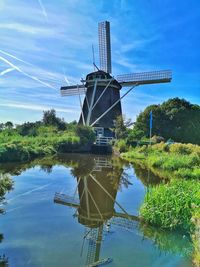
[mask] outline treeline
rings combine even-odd
[[[176,142],[185,143],[191,143],[200,145],[200,106],[192,104],[186,100],[177,98],[173,98],[161,104],[157,105],[151,105],[147,107],[144,111],[140,113],[134,125],[132,136],[138,137],[140,138],[145,137],[149,137],[149,115],[152,110],[153,116],[153,123],[152,134],[161,137],[165,140],[172,139]]]
[[[77,124],[76,120],[69,123],[67,123],[62,119],[56,116],[56,112],[53,108],[52,110],[44,111],[42,120],[34,122],[26,122],[20,125],[18,124],[14,125],[11,121],[7,121],[6,123],[0,123],[0,132],[7,130],[8,133],[14,131],[10,131],[13,130],[17,133],[23,136],[35,136],[40,135],[41,127],[44,126],[51,126],[55,127],[56,130],[62,131],[66,130],[70,130],[71,131],[76,129]]]
[[[126,119],[122,117],[118,117],[116,121],[116,128],[114,129],[117,140],[115,147],[121,152],[127,151],[130,146],[135,146],[139,144],[148,144],[150,141],[150,112],[152,112],[153,122],[151,143],[155,143],[164,142],[170,141],[168,142],[190,143],[200,145],[200,105],[194,105],[187,101],[183,99],[173,98],[159,105],[152,105],[148,106],[145,110],[138,115],[135,123],[131,123],[131,121]]]
[[[20,125],[15,126],[11,123],[5,123],[0,131],[0,162],[25,161],[39,157],[50,155],[57,153],[82,151],[85,145],[86,146],[93,142],[95,137],[93,130],[89,127],[78,125],[75,121],[67,124],[64,120],[57,117],[55,110],[50,110],[48,111],[44,111],[42,120],[35,122],[27,122]]]

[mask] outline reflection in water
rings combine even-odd
[[[83,243],[82,250],[84,245],[85,239],[88,240],[88,249],[86,262],[86,266],[95,266],[99,263],[106,262],[110,260],[109,258],[100,260],[100,254],[102,239],[105,232],[109,235],[111,223],[126,229],[130,230],[135,227],[134,221],[140,219],[136,216],[130,215],[126,211],[116,200],[117,192],[121,183],[123,183],[127,186],[131,184],[123,173],[123,168],[116,158],[114,162],[109,157],[95,157],[91,163],[91,161],[83,162],[72,170],[73,175],[77,178],[77,186],[73,195],[74,196],[70,196],[56,192],[54,200],[55,202],[73,207],[75,210],[74,216],[78,218],[78,222],[85,226],[85,233],[83,237]],[[116,212],[114,208],[115,203],[122,212]],[[78,192],[78,200],[76,197]]]
[[[55,243],[53,248],[55,252],[51,257],[48,252],[53,250],[51,246],[42,251],[35,248],[46,243],[44,231],[48,235],[46,246],[60,234],[66,233],[68,226],[75,230],[74,220],[69,220],[67,224],[65,215],[60,221],[63,225],[62,229],[57,229],[57,217],[64,213],[66,215],[65,209],[55,209],[51,198],[56,186],[58,191],[62,188],[71,190],[72,183],[75,191],[70,195],[55,193],[55,202],[72,207],[74,211],[74,217],[85,229],[82,239],[82,245],[80,252],[86,262],[86,266],[95,266],[107,261],[113,256],[115,266],[122,266],[120,261],[124,259],[124,266],[132,266],[135,259],[135,266],[151,266],[151,260],[146,260],[150,254],[157,260],[162,260],[164,252],[169,253],[167,259],[175,262],[185,256],[190,259],[192,248],[190,240],[178,233],[162,231],[144,224],[140,222],[138,217],[127,212],[127,207],[133,213],[137,212],[145,193],[145,189],[149,190],[158,183],[162,181],[148,170],[138,165],[134,166],[135,175],[131,176],[132,170],[129,164],[122,161],[116,157],[100,157],[89,155],[70,154],[49,158],[45,158],[22,164],[6,164],[1,166],[1,172],[19,175],[24,172],[21,177],[24,183],[20,183],[20,177],[15,178],[16,188],[7,203],[13,211],[2,217],[4,221],[4,235],[7,239],[1,245],[9,260],[9,266],[28,266],[29,260],[24,256],[25,250],[18,241],[25,240],[26,248],[30,248],[30,254],[37,255],[36,259],[41,259],[41,263],[33,261],[30,266],[55,266],[53,260],[61,266],[66,265],[66,252],[75,258],[73,267],[82,265],[76,265],[76,252],[71,250],[71,243],[75,244],[80,237],[79,232],[73,233],[73,239],[68,248],[68,242],[65,238],[62,243]],[[106,247],[108,243],[103,243],[104,238],[109,241],[114,236],[119,241],[112,246]],[[12,245],[6,242],[13,239],[13,245],[22,249],[22,254],[17,252],[18,262]],[[131,185],[130,178],[134,185],[119,195],[120,190]],[[68,168],[68,177],[73,176],[76,183],[66,178],[67,171],[63,166]],[[42,229],[42,238],[36,236],[35,231],[37,224],[37,233]],[[19,238],[17,234],[19,225],[23,229]],[[59,261],[58,256],[64,247],[63,254]],[[4,257],[4,265],[0,262],[1,266],[8,266]],[[23,171],[32,168],[29,174]],[[10,221],[15,221],[15,231],[13,226]],[[25,212],[18,211],[19,205]],[[142,237],[149,240],[142,243]],[[121,229],[128,230],[132,234],[122,231]],[[123,206],[119,200],[123,196]],[[31,238],[31,243],[27,237],[27,232]],[[127,254],[123,250],[125,246],[128,250]],[[160,261],[156,266],[162,266]],[[35,216],[35,220],[28,221]],[[43,217],[45,212],[45,222]],[[0,235],[1,240],[4,236]],[[176,258],[177,254],[181,257]],[[66,182],[69,187],[66,188]],[[117,226],[119,231],[115,230]],[[38,168],[33,169],[36,165]]]
[[[192,244],[190,239],[189,236],[184,235],[181,233],[176,233],[172,231],[168,231],[159,229],[157,229],[154,227],[141,223],[139,226],[141,231],[143,234],[144,238],[147,238],[153,240],[155,245],[160,251],[164,251],[168,253],[183,255],[186,257],[190,256],[193,250]]]
[[[6,254],[2,254],[2,256],[0,253],[0,267],[4,267],[8,266],[8,258],[4,255]],[[4,237],[3,238],[3,234],[0,234],[0,244],[2,242]]]

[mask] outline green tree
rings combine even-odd
[[[133,123],[132,124],[131,119],[126,119],[125,116],[118,116],[115,121],[115,128],[112,130],[114,130],[116,139],[123,139],[127,138],[128,134],[128,130],[127,128],[131,126]]]
[[[170,138],[177,142],[189,143],[193,143],[200,144],[200,106],[192,104],[184,99],[174,98],[165,102],[160,105],[153,105],[149,106],[142,112],[138,116],[133,129],[143,131],[145,136],[149,138],[149,116],[151,109],[153,114],[153,126],[152,133],[153,135],[162,136],[166,140]]]
[[[48,125],[55,126],[60,130],[65,130],[66,128],[66,124],[63,119],[58,118],[56,115],[56,111],[53,109],[47,111],[43,111],[43,118],[42,120],[45,125]]]
[[[42,123],[39,121],[33,123],[29,122],[26,122],[21,125],[18,125],[16,128],[17,131],[20,135],[25,136],[36,136],[37,134],[37,130],[41,125]]]
[[[4,128],[4,124],[2,123],[0,123],[0,130],[1,132]]]
[[[13,127],[13,123],[9,121],[7,121],[4,125],[5,128],[8,129],[12,129]]]

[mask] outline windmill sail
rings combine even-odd
[[[116,79],[121,85],[122,86],[132,86],[136,84],[138,85],[147,84],[162,83],[166,82],[170,82],[172,78],[172,72],[169,70],[163,70],[161,71],[155,71],[147,72],[135,73],[127,74],[117,75]]]
[[[85,94],[87,89],[84,85],[77,85],[79,84],[75,85],[61,87],[60,92],[61,90],[61,95],[64,96],[71,96],[76,95]]]
[[[111,63],[111,51],[110,32],[110,23],[107,21],[103,21],[105,22],[100,22],[98,25],[99,46],[99,50],[100,66],[100,70],[102,70],[108,73],[110,73],[112,72]]]

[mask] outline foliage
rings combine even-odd
[[[189,144],[177,144],[177,143],[169,145],[161,142],[161,143],[150,146],[145,145],[145,146],[135,148],[131,148],[127,153],[122,154],[122,157],[130,161],[134,161],[139,158],[143,158],[145,164],[150,167],[156,168],[163,171],[167,171],[174,175],[172,176],[177,178],[194,179],[200,179],[200,146]]]
[[[200,199],[198,195],[200,191],[200,183],[197,183],[193,180],[173,180],[168,184],[162,184],[158,186],[153,188],[146,194],[145,199],[140,211],[141,216],[148,222],[154,225],[158,225],[166,229],[181,229],[185,230],[189,232],[194,230],[194,224],[192,220],[192,216],[196,209],[200,207]]]
[[[153,134],[158,136],[162,136],[166,140],[170,138],[177,142],[199,144],[200,146],[200,106],[194,105],[183,99],[173,98],[165,102],[160,105],[152,105],[147,107],[144,111],[140,113],[134,125],[133,131],[135,132],[142,131],[147,138],[149,135],[149,116],[151,110],[153,114]]]
[[[32,122],[26,122],[12,129],[7,122],[7,128],[3,125],[3,129],[0,133],[0,162],[27,161],[35,158],[44,156],[48,155],[52,155],[59,152],[68,152],[79,151],[84,146],[94,141],[95,135],[91,127],[82,126],[78,125],[76,121],[67,124],[61,119],[56,116],[55,110],[51,110],[47,111],[44,111],[44,115],[42,121]]]
[[[74,150],[80,147],[80,138],[72,133],[62,132],[55,134],[57,135],[52,135],[52,132],[47,130],[46,135],[41,135],[34,137],[30,137],[28,136],[22,137],[18,135],[6,140],[0,144],[0,162],[19,161],[24,161],[43,156],[47,155],[51,155],[60,152],[69,152]],[[65,145],[65,149],[63,149],[63,145]]]
[[[127,145],[135,146],[137,144],[138,140],[139,140],[143,139],[145,134],[144,135],[144,131],[137,129],[134,127],[131,131],[129,128],[127,139]]]
[[[128,129],[127,129],[131,124],[132,126],[132,123],[130,119],[126,120],[125,116],[117,116],[116,120],[115,121],[115,126],[114,130],[116,139],[123,139],[127,138],[128,134]]]
[[[75,134],[80,138],[80,142],[83,146],[84,145],[88,142],[89,139],[91,143],[95,140],[95,134],[91,127],[88,126],[78,125],[75,128]]]
[[[26,122],[21,125],[18,125],[16,128],[17,133],[18,133],[23,136],[36,136],[37,134],[37,129],[43,124],[39,121],[34,123]]]
[[[115,148],[121,153],[128,151],[128,147],[126,143],[126,140],[120,139],[122,140],[117,140],[115,143]]]
[[[45,125],[50,126],[48,125],[55,126],[60,130],[64,130],[66,129],[66,125],[63,119],[58,118],[56,115],[56,111],[53,109],[46,111],[43,112],[43,118],[42,120],[44,124]]]
[[[161,136],[154,135],[151,139],[151,142],[155,143],[159,143],[164,142],[164,138]]]
[[[0,131],[4,130],[5,129],[12,129],[14,126],[12,122],[8,121],[5,123],[0,123]]]
[[[4,125],[4,127],[8,129],[12,129],[13,127],[13,123],[9,121],[7,121]]]
[[[192,236],[193,245],[194,245],[193,260],[193,265],[197,267],[200,266],[200,208],[196,210],[193,215],[192,220],[196,227],[195,226],[195,230]],[[200,198],[200,191],[198,197]]]

